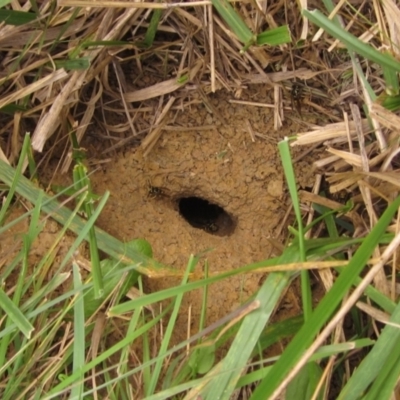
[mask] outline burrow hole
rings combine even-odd
[[[193,227],[203,230],[210,234],[221,236],[227,236],[232,234],[236,227],[236,220],[227,213],[223,208],[216,204],[214,204],[205,199],[198,197],[192,196],[190,197],[183,197],[178,199],[178,207],[180,215]]]

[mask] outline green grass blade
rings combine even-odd
[[[90,220],[94,213],[93,201],[92,199],[93,195],[91,187],[91,183],[87,173],[87,168],[84,166],[82,161],[78,159],[76,164],[73,169],[73,173],[74,185],[77,191],[84,189],[83,196],[85,197],[83,200],[83,210],[85,211],[86,217]],[[100,257],[94,225],[89,230],[89,241],[90,257],[94,287],[94,291],[95,299],[99,299],[103,297],[104,291],[104,286],[102,272],[100,265]],[[100,210],[97,210],[98,216],[103,207],[99,205]],[[76,149],[75,144],[73,149]]]
[[[147,395],[153,394],[155,392],[157,384],[159,380],[160,375],[164,361],[165,354],[167,351],[168,347],[176,322],[182,301],[183,297],[183,293],[179,293],[176,297],[174,304],[173,310],[171,315],[169,321],[159,352],[159,360],[157,361],[153,371],[150,383],[148,388]],[[183,277],[181,285],[184,286],[187,282],[189,275],[193,270],[198,261],[199,260],[192,255],[189,260],[184,277]]]
[[[146,48],[150,48],[153,44],[156,33],[157,33],[158,25],[162,15],[162,9],[156,9],[154,10],[153,10],[151,19],[147,30],[145,36],[143,43],[143,44]]]
[[[28,320],[20,310],[0,287],[0,306],[5,312],[12,322],[14,322],[18,328],[24,335],[28,340],[31,336],[31,334],[34,330],[34,328]]]
[[[27,107],[15,104],[16,103],[10,103],[5,106],[1,108],[0,107],[0,112],[11,115],[13,115],[17,112],[22,112],[27,111]]]
[[[22,256],[21,265],[13,297],[13,302],[17,308],[19,307],[23,294],[27,291],[28,287],[25,281],[28,272],[29,262],[29,255],[33,241],[39,234],[42,228],[38,223],[40,215],[41,201],[40,197],[33,211],[28,233],[23,236],[23,245],[20,253]],[[4,365],[6,360],[7,352],[10,343],[11,335],[6,335],[0,342],[0,365]],[[7,319],[5,323],[5,327],[8,327],[12,321],[11,319]]]
[[[390,400],[396,397],[393,395],[396,391],[396,387],[398,386],[398,382],[400,374],[400,360],[399,353],[397,350],[396,355],[392,354],[387,363],[381,371],[373,385],[370,389],[368,393],[363,399],[366,400],[381,400],[385,399]]]
[[[83,384],[84,380],[83,367],[85,363],[85,327],[84,302],[82,290],[82,283],[79,270],[79,266],[74,262],[72,263],[73,271],[73,276],[74,288],[79,291],[74,304],[74,330],[73,353],[73,369],[72,373],[78,376],[77,381],[78,383],[72,388],[70,396],[71,399],[80,399],[84,390]]]
[[[367,79],[362,69],[359,61],[355,55],[354,51],[349,50],[349,54],[352,61],[353,68],[357,73],[358,78],[362,81],[362,85],[363,85],[372,101],[375,101],[377,97],[375,93]]]
[[[225,21],[241,42],[247,45],[251,44],[254,40],[254,35],[231,5],[227,0],[211,0],[212,4],[217,10],[221,16]]]
[[[21,151],[19,160],[15,172],[14,171],[10,180],[9,183],[10,188],[7,195],[6,199],[3,203],[0,212],[0,226],[3,226],[5,216],[8,209],[14,196],[16,190],[22,177],[22,170],[23,166],[28,150],[30,146],[30,136],[25,134],[24,140]],[[2,161],[5,165],[9,166]],[[4,179],[2,180],[7,183]]]
[[[150,304],[164,300],[174,296],[176,296],[177,289],[183,293],[186,293],[192,290],[203,288],[207,285],[218,282],[224,279],[264,266],[264,267],[269,266],[278,265],[279,259],[270,259],[272,260],[267,260],[257,263],[251,264],[241,268],[223,273],[206,279],[202,279],[187,283],[185,286],[174,287],[142,296],[134,300],[129,301],[111,308],[109,311],[109,315],[120,315],[132,311],[137,307],[146,306]]]
[[[7,25],[21,26],[36,20],[37,16],[35,13],[19,11],[3,9],[0,9],[0,22],[4,22]]]
[[[390,96],[389,97],[386,93],[382,93],[379,97],[379,100],[382,105],[383,106],[390,111],[395,112],[399,111],[400,109],[400,95]]]
[[[239,379],[263,331],[292,275],[291,273],[271,273],[266,280],[253,301],[253,304],[259,304],[258,308],[248,314],[244,319],[242,324],[235,337],[226,357],[215,367],[210,371],[206,377],[212,378],[201,392],[202,398],[212,400],[216,398],[223,399],[229,399],[236,386]],[[279,259],[280,263],[299,261],[298,250],[294,246],[288,248]]]
[[[129,367],[128,366],[128,362],[130,355],[130,349],[131,348],[127,347],[122,349],[120,358],[119,363],[120,367],[118,369],[118,374],[124,374],[128,371]],[[127,336],[129,332],[133,332],[135,331],[139,321],[141,319],[143,325],[145,325],[145,319],[143,316],[143,309],[142,312],[135,312],[129,322],[129,325],[126,331],[126,335],[125,338]],[[145,334],[141,337],[143,341],[147,337],[147,333],[143,333]],[[146,368],[143,372],[145,373],[147,369]]]
[[[391,299],[375,288],[372,285],[368,285],[364,292],[366,296],[367,296],[386,312],[390,314],[395,310],[396,304]],[[355,285],[357,285],[361,282],[361,278],[357,278],[355,282]]]
[[[287,387],[285,395],[287,399],[308,400],[312,398],[314,392],[322,375],[322,370],[320,366],[315,362],[310,362],[303,366],[303,367],[296,376],[289,384]],[[323,398],[319,395],[316,399],[320,400]]]
[[[351,400],[359,399],[361,396],[376,378],[379,375],[385,376],[389,372],[387,369],[390,364],[390,360],[397,361],[400,357],[400,329],[395,326],[386,325],[373,348],[360,364],[347,383],[339,395],[338,400]],[[389,321],[396,324],[400,324],[400,304],[398,304]]]
[[[335,23],[330,20],[319,11],[317,10],[310,11],[303,9],[302,14],[315,24],[323,29],[332,36],[339,40],[349,49],[363,57],[374,62],[383,67],[392,69],[400,73],[400,63],[390,56],[382,53],[376,50],[371,46],[364,43],[360,40],[343,29],[339,28]]]
[[[266,379],[264,379],[253,393],[251,400],[255,400],[268,398],[282,381],[302,355],[305,350],[312,342],[315,336],[331,316],[346,294],[355,280],[361,273],[379,241],[379,239],[384,233],[394,214],[400,206],[400,196],[389,205],[371,232],[364,240],[345,269],[343,269],[330,291],[326,295],[315,309],[307,323],[300,330],[288,346],[278,361],[273,367]]]
[[[61,39],[65,33],[72,24],[75,21],[81,10],[78,6],[76,9],[75,7],[70,15],[70,17],[66,23],[61,25],[57,36],[51,44],[51,45],[48,51],[51,55],[53,51],[60,43]],[[79,50],[79,45],[75,46],[73,46],[72,53],[77,47]]]
[[[297,190],[296,180],[289,147],[288,138],[278,143],[278,148],[280,153],[285,175],[297,221],[298,231],[299,253],[300,261],[304,262],[306,259],[304,231],[299,198]],[[309,276],[309,272],[304,269],[301,273],[301,280],[302,302],[305,323],[308,320],[312,311],[312,296]]]
[[[96,47],[101,46],[106,47],[127,46],[131,46],[132,44],[131,42],[119,40],[109,40],[107,41],[103,40],[100,40],[96,41],[85,41],[85,42],[81,44],[81,48],[84,49],[92,47]]]
[[[90,67],[90,59],[87,57],[80,57],[82,58],[78,58],[70,60],[57,60],[54,62],[56,66],[57,70],[58,69],[64,68],[66,70],[88,70]]]
[[[38,177],[37,174],[38,170],[36,162],[35,162],[33,150],[31,146],[28,147],[27,155],[28,163],[28,167],[30,179],[37,182],[38,181]]]
[[[291,336],[294,336],[304,323],[304,319],[302,315],[297,316],[289,318],[271,325],[267,326],[260,336],[259,340],[259,344],[260,350],[264,350],[273,344]],[[255,352],[252,353],[255,355]]]
[[[101,353],[94,359],[83,366],[82,370],[72,374],[64,379],[64,380],[50,390],[46,396],[43,396],[43,399],[48,399],[57,398],[75,383],[82,373],[86,373],[111,356],[120,350],[131,344],[135,340],[140,337],[159,322],[161,318],[165,317],[166,312],[164,311],[139,328],[132,332],[129,332],[124,339]],[[140,314],[141,310],[139,309],[135,311]]]
[[[392,96],[398,95],[399,93],[399,80],[398,75],[395,70],[391,68],[383,67],[383,75],[385,80],[386,86],[385,88],[386,92]]]
[[[285,44],[291,42],[291,38],[289,29],[287,25],[285,25],[277,28],[265,31],[257,35],[257,45],[266,45],[275,46]]]
[[[123,262],[127,264],[133,264],[139,272],[154,276],[167,274],[176,275],[176,270],[163,265],[148,257],[143,254],[133,250],[120,241],[116,239],[99,228],[95,227],[95,231],[99,249],[114,258],[119,259],[123,258]],[[18,180],[14,181],[16,173],[14,169],[0,159],[0,175],[4,183],[9,186],[15,184],[15,191],[22,196],[34,204],[42,190],[38,188],[31,182],[23,176],[20,176]],[[51,196],[44,194],[43,201],[42,212],[49,214],[58,222],[64,226],[67,220],[72,216],[72,212],[65,207],[61,207],[59,203]],[[73,232],[77,234],[81,233],[87,223],[88,222],[77,216],[73,216],[69,229]],[[89,238],[85,237],[86,241]]]
[[[211,380],[207,386],[201,392],[203,399],[212,400],[216,398],[223,399],[229,399],[234,391],[238,381],[257,343],[261,333],[272,314],[280,298],[290,279],[290,274],[271,273],[260,290],[254,301],[260,306],[249,314],[243,322],[224,360],[210,371],[208,375],[210,377],[214,376],[216,379]]]

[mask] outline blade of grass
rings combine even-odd
[[[229,399],[256,345],[265,326],[268,322],[282,294],[289,282],[293,273],[271,273],[266,280],[255,297],[254,302],[258,302],[259,307],[245,317],[242,324],[235,337],[226,357],[206,375],[209,380],[204,388],[200,388],[196,394],[200,394],[205,399]],[[298,248],[295,246],[287,248],[283,254],[279,259],[279,263],[299,261],[299,255]]]
[[[83,162],[80,158],[76,159],[77,164],[74,166],[73,173],[74,185],[77,192],[82,189],[84,198],[82,208],[85,212],[87,218],[90,219],[94,213],[94,209],[92,199],[93,194],[92,192],[90,180],[87,174],[87,169],[83,164]],[[94,285],[94,298],[99,299],[103,297],[104,293],[104,288],[102,272],[100,265],[100,259],[94,223],[89,230],[89,242],[90,258],[92,270],[92,274]],[[75,151],[77,148],[75,145],[74,147]]]
[[[196,386],[200,385],[205,382],[205,378],[201,378],[199,379],[191,380],[176,386],[170,387],[153,395],[146,397],[146,400],[159,400],[170,399],[177,395],[177,394],[185,392]],[[351,350],[355,348],[360,348],[371,344],[368,342],[360,342],[354,342],[349,344],[345,343],[333,346],[325,346],[321,349],[326,356],[338,353],[336,352],[342,352]],[[241,387],[259,380],[266,376],[271,367],[267,367],[255,371],[248,374],[239,380],[240,384],[236,387]],[[107,386],[107,384],[114,384],[118,378],[116,378],[97,388],[101,389]],[[318,351],[311,359],[312,361],[321,359],[321,356]],[[131,373],[135,373],[141,368],[139,367],[129,372]],[[91,395],[94,391],[88,391],[82,395]],[[274,357],[264,361],[269,362],[274,360],[278,357]],[[122,378],[126,378],[130,375],[128,373]],[[250,379],[246,381],[246,377],[250,377]],[[184,348],[180,344],[179,348]],[[332,350],[328,350],[328,348],[332,348]],[[170,350],[168,354],[172,354]]]
[[[22,296],[28,289],[29,285],[25,282],[28,270],[28,258],[33,240],[37,237],[42,229],[42,227],[38,227],[38,221],[40,216],[41,200],[40,197],[33,211],[28,233],[23,236],[23,245],[21,250],[22,258],[20,271],[14,293],[13,302],[17,308],[19,307]],[[11,334],[4,336],[0,343],[0,365],[4,365],[11,337]],[[8,318],[5,323],[5,327],[9,327],[12,320]]]
[[[400,374],[400,358],[397,350],[397,357],[394,356],[394,354],[389,358],[388,363],[384,365],[384,369],[380,373],[373,385],[366,396],[363,398],[366,400],[371,400],[392,399],[394,395],[399,378]]]
[[[359,399],[370,385],[379,377],[385,377],[400,357],[400,329],[396,326],[386,325],[373,348],[363,360],[357,369],[352,375],[339,395],[338,400],[346,400]],[[390,322],[396,324],[400,324],[400,304],[397,305],[390,318]],[[375,390],[371,389],[371,395]]]
[[[0,22],[4,22],[6,25],[10,25],[19,26],[27,24],[35,20],[36,20],[37,16],[35,13],[19,11],[3,9],[0,9]]]
[[[74,8],[67,22],[66,23],[61,25],[57,36],[51,44],[51,45],[48,51],[50,55],[53,51],[60,43],[61,39],[65,33],[70,27],[76,19],[79,14],[81,10],[81,8],[79,7],[75,7],[77,8]],[[74,49],[79,47],[79,45],[75,46],[74,45],[72,51],[74,51]]]
[[[391,68],[383,67],[383,74],[386,85],[385,89],[387,93],[391,95],[392,96],[398,95],[399,93],[399,80],[398,75],[395,70]]]
[[[379,96],[378,100],[382,105],[383,106],[390,111],[395,112],[397,112],[400,108],[400,95],[393,96],[389,96],[385,93],[383,93]]]
[[[310,362],[303,366],[303,367],[296,376],[289,384],[286,389],[285,395],[287,399],[292,399],[307,400],[312,398],[314,392],[317,387],[322,375],[322,370],[320,366],[315,362]],[[318,400],[322,400],[322,396],[320,394],[317,398]]]
[[[394,310],[396,306],[396,303],[391,300],[391,299],[375,288],[373,286],[369,285],[366,289],[364,293],[380,307],[386,312],[390,314],[393,313]],[[359,285],[360,281],[361,283],[361,278],[357,278],[355,281],[355,285]]]
[[[114,258],[119,259],[123,259],[124,263],[133,263],[138,271],[149,276],[166,275],[176,275],[176,270],[165,266],[146,256],[131,249],[121,242],[97,227],[95,229],[99,249]],[[24,177],[20,176],[16,182],[14,182],[15,170],[0,159],[0,173],[3,182],[9,186],[15,184],[14,192],[16,192],[34,204],[39,195],[39,192],[44,192]],[[42,211],[51,215],[51,217],[64,226],[69,217],[73,214],[67,207],[61,207],[59,203],[50,196],[44,193]],[[74,233],[79,234],[88,222],[75,215],[69,228]],[[89,239],[85,236],[85,240]]]
[[[130,356],[130,348],[126,346],[121,352],[121,356],[119,362],[120,367],[118,369],[118,374],[125,374],[129,369],[128,365],[128,361]],[[130,319],[128,328],[126,332],[132,332],[136,329],[139,319],[144,326],[146,322],[144,309],[142,308],[141,313],[134,313],[132,318]],[[150,368],[145,368],[143,371],[143,376],[145,388],[148,385],[145,383],[149,381],[150,373]],[[148,342],[148,337],[147,332],[141,338],[144,342],[143,347],[145,350],[146,346],[146,342]],[[144,349],[143,354],[143,360],[147,361],[150,359]],[[139,279],[139,287],[142,293],[142,284],[140,276]]]
[[[31,333],[34,331],[34,327],[20,310],[0,287],[0,307],[4,310],[8,317],[28,339],[31,337]]]
[[[25,135],[19,159],[18,164],[12,178],[9,182],[10,189],[9,190],[6,198],[2,205],[0,212],[0,226],[4,225],[4,219],[7,211],[12,201],[17,188],[21,179],[23,166],[28,150],[30,146],[30,135]],[[0,160],[3,164],[8,166],[7,164]]]
[[[63,68],[66,70],[88,70],[90,67],[90,59],[87,57],[80,57],[82,58],[78,58],[70,60],[58,60],[54,61],[54,65],[55,64],[57,69],[59,69]]]
[[[254,42],[255,40],[253,33],[250,30],[245,23],[227,0],[211,0],[212,4],[216,9],[222,17],[241,42],[247,46]]]
[[[278,147],[284,170],[285,176],[288,186],[297,222],[298,230],[299,256],[301,262],[305,262],[306,258],[304,239],[304,231],[300,206],[300,202],[297,190],[296,180],[291,157],[288,139],[286,139],[278,143]],[[305,323],[308,320],[312,311],[312,299],[311,286],[309,276],[309,272],[306,270],[301,270],[301,283],[302,303]]]
[[[109,311],[109,316],[124,314],[131,311],[140,306],[144,306],[167,299],[176,295],[177,287],[173,287],[149,294],[113,307]],[[265,260],[258,263],[250,264],[242,268],[222,273],[216,276],[187,283],[185,286],[179,286],[179,290],[185,293],[196,289],[203,288],[207,285],[214,283],[226,278],[237,275],[243,272],[258,268],[262,266],[269,266],[278,265],[278,259]]]
[[[376,63],[380,66],[400,72],[400,63],[387,54],[383,54],[375,49],[371,46],[362,42],[362,41],[343,29],[338,27],[335,23],[322,14],[320,11],[316,10],[310,11],[303,9],[302,14],[312,22],[323,29],[332,36],[340,41],[349,49],[355,52],[361,56]]]
[[[81,48],[84,49],[92,47],[96,47],[101,46],[107,47],[126,46],[131,45],[131,42],[127,41],[117,40],[96,40],[94,41],[85,41],[85,42],[81,44]]]
[[[146,393],[147,396],[152,394],[155,392],[165,358],[165,354],[167,351],[169,343],[171,339],[172,333],[174,329],[183,297],[183,293],[179,293],[176,297],[174,304],[173,310],[170,318],[168,324],[163,340],[160,347],[159,354],[159,359],[156,363],[152,374],[149,386]],[[185,274],[180,285],[184,286],[187,282],[190,274],[194,269],[198,261],[192,254],[189,259]]]
[[[85,329],[84,300],[82,290],[82,283],[78,265],[74,262],[72,263],[73,271],[73,276],[74,288],[79,291],[74,304],[74,324],[73,357],[73,368],[72,373],[78,376],[76,380],[77,384],[73,386],[70,395],[70,400],[75,398],[80,399],[84,390],[84,384],[83,386],[84,378],[83,369],[85,362]]]
[[[342,271],[331,289],[320,302],[312,314],[309,321],[303,326],[288,346],[278,361],[273,367],[266,379],[264,379],[253,393],[251,400],[255,400],[268,398],[275,390],[302,355],[304,351],[313,341],[315,336],[330,317],[356,279],[361,273],[379,241],[379,239],[384,233],[394,214],[400,206],[400,195],[389,205],[373,229],[360,246],[346,268]]]
[[[117,352],[129,345],[135,340],[140,337],[159,322],[161,318],[163,318],[169,310],[169,307],[167,309],[152,319],[144,325],[132,332],[128,332],[125,338],[100,354],[94,359],[83,366],[81,370],[76,373],[74,373],[67,377],[61,382],[50,390],[48,394],[42,397],[44,400],[57,398],[74,385],[82,374],[86,373]],[[144,367],[142,366],[130,371],[129,373],[138,372]],[[138,309],[134,312],[140,314],[142,310]],[[113,383],[108,381],[107,385]],[[135,319],[135,316],[131,317]]]
[[[277,257],[247,265],[230,271],[224,272],[206,279],[202,279],[191,282],[184,286],[178,288],[184,292],[202,288],[205,286],[233,276],[251,272],[260,268],[266,268],[281,265],[281,257]],[[133,310],[139,306],[146,306],[152,303],[162,301],[175,295],[176,287],[173,287],[149,294],[113,307],[109,311],[110,316],[123,314]],[[362,242],[363,238],[351,239],[344,238],[339,242],[339,246],[347,244],[350,246]],[[324,239],[317,240],[308,240],[305,244],[308,249],[309,242],[314,246],[309,248],[317,247],[319,241],[326,243],[332,242],[332,239]],[[325,255],[326,251],[334,249],[338,247],[338,244],[333,243],[324,249],[323,254]],[[299,252],[298,246],[293,246],[294,251]],[[387,243],[389,239],[385,239],[382,243]]]
[[[261,352],[271,346],[271,345],[291,336],[294,336],[304,323],[304,319],[302,315],[298,316],[292,317],[279,322],[273,324],[266,327],[264,331],[261,335],[258,344],[260,352]],[[252,355],[256,355],[256,348],[255,350]]]
[[[265,31],[257,35],[257,45],[265,45],[276,46],[292,42],[289,29],[287,25],[285,25],[277,28]]]
[[[7,105],[1,108],[0,107],[0,112],[7,114],[13,115],[17,112],[22,112],[27,111],[27,108],[24,106],[18,105],[14,103],[11,103]]]
[[[151,19],[144,38],[143,44],[146,48],[150,48],[153,44],[156,33],[157,33],[158,25],[162,15],[162,9],[156,9],[154,10],[153,10]]]
[[[351,351],[355,349],[360,349],[366,347],[372,346],[374,343],[374,341],[367,339],[361,339],[351,342],[350,342],[324,346],[319,349],[315,353],[310,359],[310,361],[320,361],[331,356]],[[240,378],[238,382],[237,387],[238,388],[256,383],[266,377],[272,366],[268,366],[248,373]],[[276,361],[280,357],[272,357],[262,361],[264,363]]]

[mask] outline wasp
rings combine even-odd
[[[159,187],[153,186],[149,180],[148,179],[147,184],[148,188],[147,189],[149,198],[157,198],[161,197],[165,195],[165,193],[163,189]]]
[[[164,195],[164,191],[160,188],[149,185],[148,190],[148,196],[151,198],[155,198],[160,197]]]

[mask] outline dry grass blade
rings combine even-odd
[[[400,54],[400,11],[397,4],[393,0],[389,0],[382,3],[382,5],[385,15],[385,21],[387,24],[389,29],[389,33],[388,37],[390,38],[390,47],[392,52],[398,55]]]
[[[396,131],[400,128],[400,117],[393,113],[388,110],[379,104],[377,103],[372,103],[370,110],[370,115],[375,119],[382,125],[389,129]]]
[[[41,91],[45,88],[54,84],[65,78],[68,74],[63,70],[58,70],[37,81],[11,94],[1,99],[0,100],[0,109],[8,105],[34,93],[37,93]]]
[[[160,115],[157,119],[155,123],[155,129],[147,135],[145,139],[143,140],[141,145],[144,150],[143,156],[147,156],[151,150],[155,145],[161,136],[163,128],[166,123],[163,121],[174,102],[176,98],[171,97],[163,109]]]
[[[64,86],[51,107],[44,118],[40,121],[35,130],[33,134],[32,141],[32,145],[33,149],[37,151],[42,152],[45,144],[48,138],[54,133],[61,123],[60,116],[61,112],[65,106],[67,100],[71,93],[74,89],[79,77],[83,74],[79,72],[75,72],[70,78],[67,84]]]
[[[330,124],[323,127],[317,127],[311,131],[298,133],[295,140],[290,145],[295,146],[301,145],[310,144],[318,142],[322,142],[333,139],[339,139],[344,142],[346,142],[349,134],[351,138],[356,136],[356,126],[355,122],[350,121],[347,125],[345,122]],[[360,121],[361,123],[361,129],[365,132],[369,131],[368,119],[364,119]]]
[[[344,160],[347,163],[355,167],[361,168],[363,165],[362,159],[360,155],[341,150],[336,149],[327,147],[328,152],[337,156]]]
[[[197,74],[202,66],[202,62],[198,61],[189,71],[187,77],[183,76],[180,78],[173,78],[163,82],[158,83],[154,85],[141,90],[139,90],[132,92],[128,92],[124,94],[125,100],[129,102],[138,102],[150,99],[171,93],[177,90],[193,79]],[[182,74],[186,72],[183,70]]]
[[[370,305],[360,301],[356,303],[356,306],[364,312],[369,315],[375,320],[380,322],[386,324],[389,322],[390,317],[387,313],[383,312],[376,308]]]
[[[99,86],[97,93],[95,92],[96,88],[93,89],[92,97],[88,103],[82,119],[76,131],[76,136],[79,143],[80,143],[85,133],[93,118],[95,110],[95,106],[102,94],[103,90],[101,86]],[[72,155],[72,144],[68,153],[63,162],[61,169],[61,173],[67,173],[70,167],[73,160]]]
[[[163,3],[141,2],[137,2],[133,3],[128,1],[112,1],[104,0],[106,1],[78,0],[61,0],[60,4],[63,6],[76,7],[90,7],[113,8],[132,8],[155,9],[166,9],[184,7],[191,7],[209,5],[211,4],[211,1],[203,0],[205,1],[199,1],[176,3]]]
[[[246,74],[242,76],[245,82],[250,83],[270,83],[268,82],[276,83],[296,79],[306,80],[311,79],[316,76],[320,74],[320,72],[315,72],[310,69],[303,68],[299,68],[299,69],[292,71],[273,72],[269,73],[255,74],[254,73],[250,74]]]

